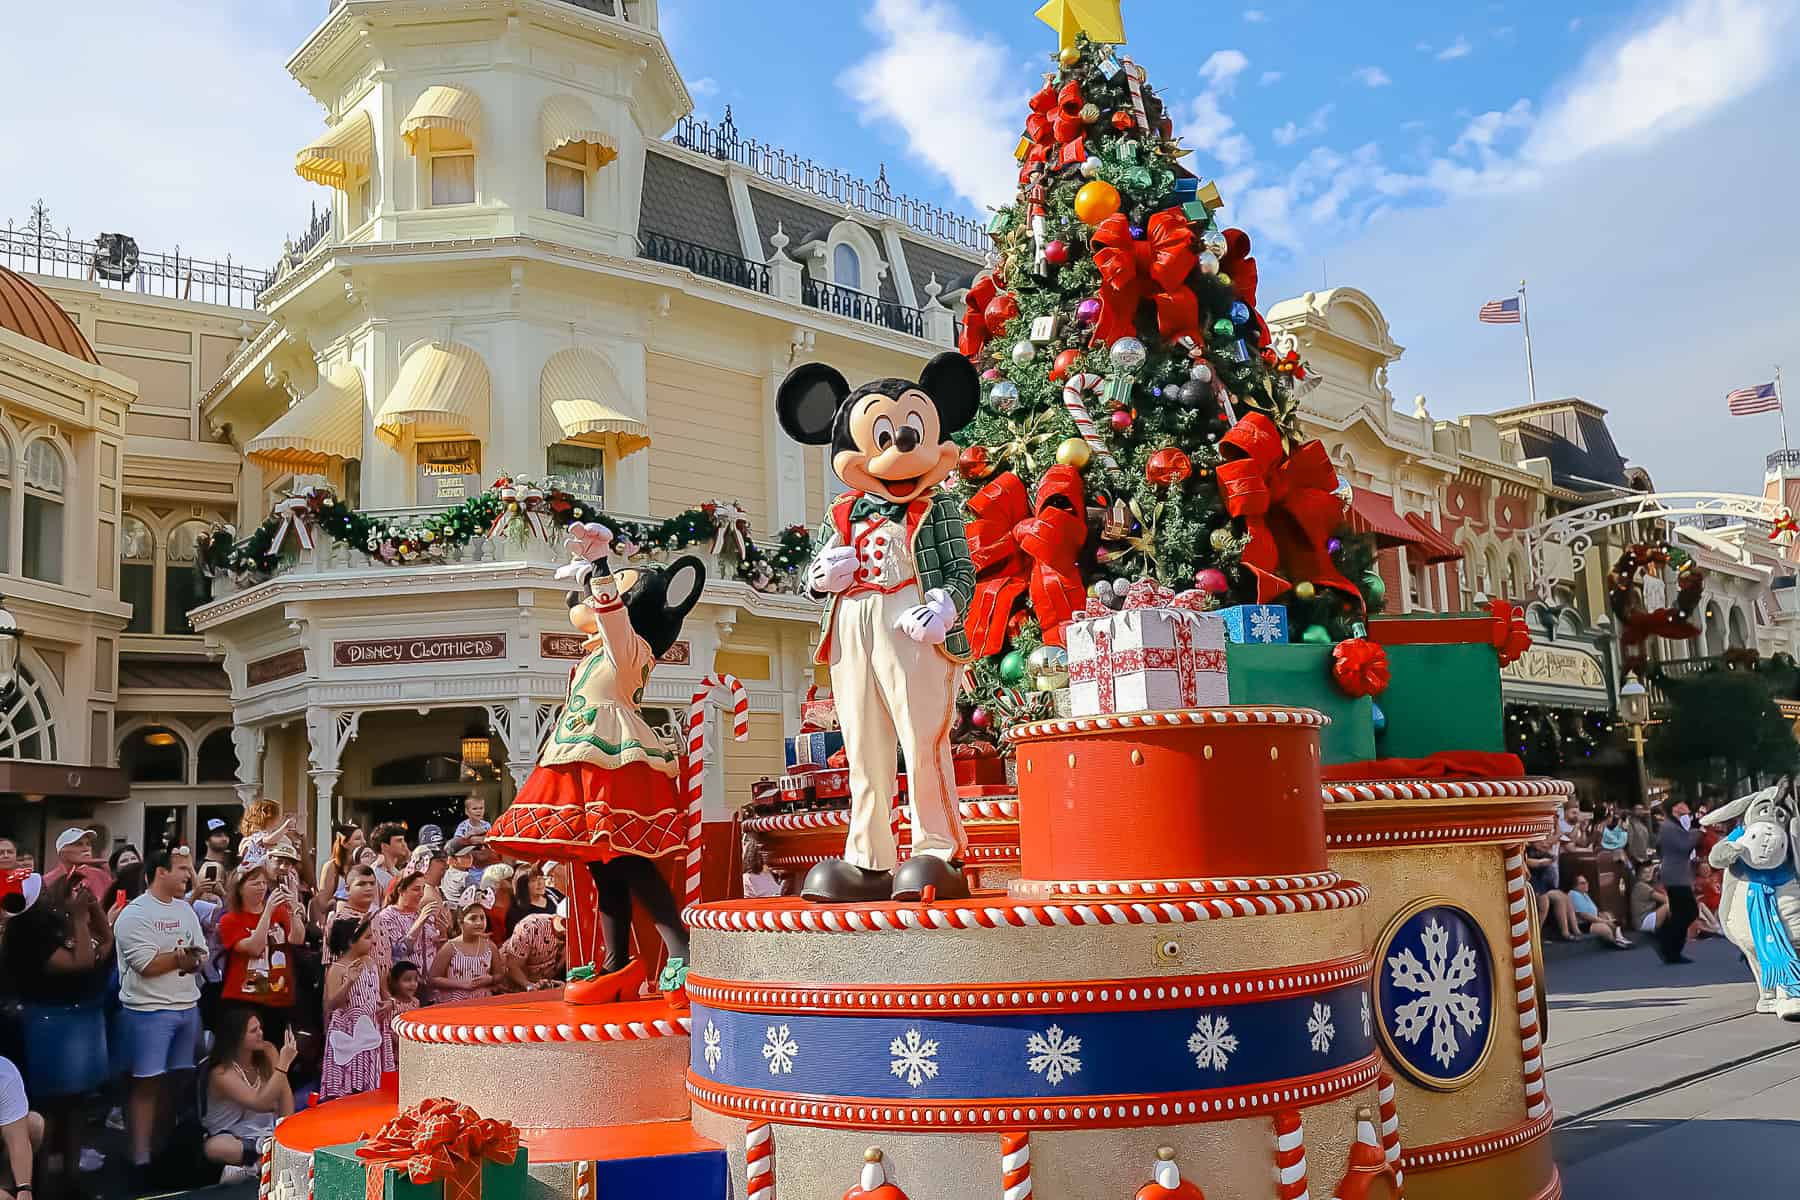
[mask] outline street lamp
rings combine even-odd
[[[1628,674],[1618,693],[1620,715],[1630,728],[1630,736],[1635,748],[1638,783],[1640,797],[1647,801],[1649,797],[1648,779],[1645,758],[1645,730],[1652,724],[1649,693],[1635,674]]]
[[[4,606],[4,598],[0,596],[0,700],[10,699],[17,686],[17,670],[22,640],[22,631],[15,618]]]

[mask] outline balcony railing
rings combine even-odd
[[[852,289],[807,278],[802,283],[802,301],[808,306],[921,338],[925,336],[923,316],[919,310]]]
[[[766,294],[770,291],[770,268],[766,265],[660,233],[648,232],[641,237],[640,253],[645,258],[690,270],[699,275]]]
[[[41,201],[23,227],[9,221],[0,235],[0,264],[18,272],[83,281],[125,292],[241,308],[253,308],[258,294],[272,280],[272,271],[242,266],[227,258],[222,262],[186,257],[177,249],[172,253],[141,251],[134,239],[122,234],[104,234],[89,240],[75,239],[69,231],[58,234],[51,226]]]
[[[258,294],[258,301],[274,284],[297,268],[319,245],[328,241],[332,233],[332,215],[329,208],[321,209],[315,204],[312,209],[308,226],[298,237],[288,239],[274,270],[269,273],[268,281]]]
[[[1800,467],[1800,450],[1781,450],[1769,453],[1766,457],[1766,469],[1772,470],[1781,467]]]
[[[897,220],[915,231],[968,250],[985,251],[990,243],[982,223],[925,201],[894,192],[882,169],[873,183],[795,155],[786,150],[741,136],[727,106],[723,120],[716,125],[690,116],[682,118],[670,140],[686,149],[744,166],[767,179],[854,209]]]

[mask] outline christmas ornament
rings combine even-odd
[[[1331,638],[1329,632],[1323,625],[1315,624],[1307,626],[1301,635],[1301,641],[1310,644],[1323,644],[1327,645],[1331,643]]]
[[[994,470],[987,447],[978,443],[964,448],[958,455],[957,469],[963,479],[973,482],[986,478]]]
[[[1222,260],[1228,251],[1228,243],[1223,233],[1215,229],[1209,229],[1202,235],[1201,245],[1205,253],[1212,255],[1216,259]]]
[[[1190,408],[1199,408],[1212,398],[1212,389],[1209,384],[1191,381],[1181,386],[1178,393],[1178,398],[1183,405]]]
[[[1079,115],[1084,124],[1093,124],[1099,120],[1101,113],[1097,105],[1090,102],[1084,104],[1081,109]]]
[[[990,401],[998,412],[1009,414],[1015,410],[1020,400],[1020,394],[1017,385],[1009,380],[1002,380],[994,384],[989,394]]]
[[[1046,0],[1034,15],[1057,32],[1060,49],[1072,49],[1077,47],[1077,34],[1086,33],[1091,42],[1119,44],[1125,41],[1119,0]]]
[[[1117,469],[1117,463],[1104,443],[1087,407],[1084,394],[1101,382],[1100,377],[1083,372],[1070,378],[1063,384],[1062,399],[1065,409],[1076,427],[1081,439],[1089,445],[1107,469]]]
[[[1214,321],[1212,328],[1213,333],[1220,338],[1230,338],[1235,331],[1235,326],[1229,318],[1221,317]]]
[[[974,728],[985,729],[991,724],[991,715],[986,707],[976,706],[970,713],[970,723]]]
[[[998,292],[989,300],[981,311],[982,320],[988,337],[997,335],[1008,321],[1019,314],[1018,300],[1010,292]]]
[[[1020,340],[1013,345],[1011,351],[1011,357],[1014,363],[1022,366],[1031,362],[1036,356],[1036,345],[1028,340]]]
[[[1221,527],[1212,531],[1209,540],[1210,544],[1215,551],[1223,552],[1230,548],[1234,540],[1233,535],[1229,529]]]
[[[1069,664],[1067,651],[1062,646],[1044,645],[1032,651],[1027,660],[1027,668],[1035,688],[1041,692],[1048,692],[1067,685],[1069,675]]]
[[[1072,69],[1080,63],[1080,51],[1074,46],[1069,46],[1059,52],[1058,59],[1059,65],[1066,69]]]
[[[1328,553],[1334,556],[1341,552],[1343,545],[1342,540],[1336,537],[1331,537],[1327,543],[1327,549]]]
[[[1080,172],[1083,177],[1090,179],[1097,178],[1102,167],[1101,160],[1095,157],[1089,157],[1083,161],[1080,167]]]
[[[1188,370],[1188,378],[1195,383],[1209,384],[1213,378],[1213,371],[1209,364],[1200,360],[1194,360]]]
[[[1131,129],[1134,123],[1132,114],[1123,111],[1113,113],[1112,120],[1113,127],[1122,132]]]
[[[1133,372],[1142,367],[1147,357],[1147,352],[1143,343],[1135,337],[1122,337],[1112,342],[1108,353],[1109,359],[1116,371]]]
[[[1084,184],[1077,193],[1074,203],[1075,216],[1087,225],[1096,226],[1119,211],[1121,196],[1117,189],[1103,180],[1096,179]]]
[[[1310,601],[1316,597],[1316,587],[1308,581],[1301,581],[1295,585],[1293,590],[1296,598],[1304,602]]]
[[[1192,473],[1192,464],[1187,454],[1179,448],[1171,446],[1162,448],[1152,453],[1146,461],[1145,474],[1148,481],[1159,488],[1177,485],[1186,480]]]
[[[1056,453],[1056,461],[1060,464],[1073,467],[1078,470],[1085,468],[1091,460],[1093,452],[1088,443],[1079,438],[1071,438],[1063,441],[1058,447]]]
[[[1388,657],[1380,644],[1363,639],[1351,639],[1337,643],[1333,650],[1331,672],[1334,681],[1345,694],[1354,697],[1378,695],[1386,689],[1391,679]]]
[[[1125,409],[1120,409],[1110,414],[1109,422],[1114,432],[1120,435],[1127,434],[1132,427],[1134,418],[1131,412]]]
[[[1332,493],[1347,509],[1352,503],[1354,494],[1353,486],[1339,473],[1336,477]]]
[[[1211,594],[1221,594],[1228,590],[1229,583],[1224,573],[1217,568],[1209,567],[1196,572],[1194,584],[1202,590]]]
[[[1177,213],[1167,210],[1156,213],[1145,224],[1143,238],[1133,237],[1131,224],[1124,214],[1115,214],[1102,221],[1092,236],[1094,263],[1102,281],[1098,296],[1104,309],[1094,339],[1103,345],[1135,333],[1137,308],[1147,300],[1156,306],[1158,331],[1166,341],[1200,337],[1198,300],[1187,283],[1195,261],[1190,225]]]
[[[1075,367],[1079,362],[1082,353],[1076,348],[1069,348],[1057,353],[1048,377],[1053,381],[1059,381],[1066,377]]]
[[[1379,608],[1386,600],[1386,585],[1378,573],[1371,571],[1363,577],[1361,589],[1371,606]]]
[[[1015,649],[1007,653],[1002,659],[998,668],[998,674],[1001,681],[1008,685],[1015,685],[1021,682],[1025,675],[1026,662],[1025,655]]]
[[[1216,255],[1209,252],[1203,252],[1198,256],[1197,263],[1198,268],[1202,274],[1210,276],[1217,275],[1219,268],[1219,261]]]
[[[1099,319],[1102,312],[1102,305],[1098,298],[1089,298],[1081,300],[1077,306],[1076,313],[1077,318],[1084,326],[1093,326]]]
[[[1046,262],[1052,265],[1061,265],[1067,262],[1069,257],[1069,249],[1068,244],[1059,239],[1053,239],[1046,244],[1044,254]]]
[[[1043,344],[1054,340],[1061,328],[1061,316],[1053,314],[1046,314],[1032,319],[1029,336],[1033,342]]]
[[[1246,324],[1250,319],[1250,308],[1241,301],[1233,302],[1230,311],[1230,318],[1234,326]]]
[[[988,367],[981,373],[981,379],[985,382],[990,384],[1002,378],[997,367]]]

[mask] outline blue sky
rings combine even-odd
[[[1540,398],[1576,394],[1608,408],[1619,444],[1666,488],[1760,490],[1760,455],[1778,441],[1774,417],[1727,421],[1723,392],[1765,378],[1779,360],[1800,380],[1791,197],[1799,190],[1800,0],[1616,0],[1553,6],[1534,0],[1344,5],[1307,0],[1248,0],[1244,6],[1124,0],[1129,48],[1171,105],[1199,172],[1221,181],[1229,219],[1255,236],[1265,305],[1328,281],[1368,291],[1407,350],[1389,380],[1401,408],[1422,391],[1438,417],[1523,403],[1525,379],[1517,329],[1476,325],[1474,308],[1529,278]],[[326,0],[189,0],[178,7],[127,0],[65,0],[12,24],[0,54],[0,217],[19,220],[39,195],[77,233],[122,228],[149,246],[266,262],[320,194],[291,174],[292,151],[320,128],[320,110],[284,73],[283,62],[326,11]],[[716,117],[730,103],[741,131],[871,178],[883,162],[897,188],[969,212],[1010,197],[1013,142],[1054,36],[1030,14],[1037,0],[847,0],[802,8],[734,0],[661,0],[665,37],[702,113]]]

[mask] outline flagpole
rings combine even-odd
[[[1781,389],[1781,366],[1776,363],[1774,380],[1775,396],[1777,400],[1783,445],[1783,466],[1785,479],[1785,469],[1788,464],[1788,454],[1789,448],[1784,406]]]
[[[1518,291],[1520,298],[1520,314],[1523,327],[1527,363],[1529,402],[1532,406],[1536,406],[1535,377],[1532,355],[1526,292],[1526,281],[1522,279]]]

